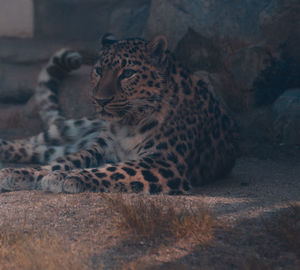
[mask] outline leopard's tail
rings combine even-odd
[[[60,112],[58,101],[58,92],[61,81],[67,76],[70,71],[77,69],[82,65],[82,57],[78,52],[68,49],[61,49],[52,56],[47,64],[41,71],[38,80],[38,84],[36,89],[35,98],[39,107],[39,114],[45,125],[44,131],[37,135],[29,138],[11,141],[0,140],[0,160],[5,163],[9,162],[18,163],[36,163],[45,164],[57,158],[77,151],[91,143],[103,126],[103,122],[98,119],[89,119],[85,118],[77,119],[66,119]]]
[[[68,49],[61,49],[54,54],[50,59],[46,66],[42,69],[39,75],[38,82],[36,89],[35,98],[37,103],[39,107],[39,113],[42,120],[47,130],[51,125],[60,122],[62,122],[66,119],[61,115],[58,100],[58,95],[59,87],[61,82],[67,75],[71,71],[77,69],[81,66],[82,62],[82,57],[78,52]]]

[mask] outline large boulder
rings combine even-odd
[[[240,1],[221,1],[201,0],[197,1],[183,0],[173,0],[169,1],[161,0],[153,0],[151,5],[150,14],[146,30],[146,36],[165,32],[171,45],[171,49],[175,49],[178,43],[190,28],[204,36],[212,39],[215,38],[231,40],[236,40],[245,43],[255,43],[262,39],[262,33],[259,28],[259,15],[268,5],[270,1],[268,0]]]
[[[148,38],[160,33],[166,34],[170,48],[175,51],[179,58],[193,71],[204,70],[214,74],[223,81],[224,88],[220,90],[231,107],[236,110],[244,110],[259,105],[271,104],[281,93],[283,89],[299,86],[300,70],[295,68],[300,64],[299,42],[300,36],[299,16],[300,12],[300,2],[296,0],[287,0],[221,1],[201,0],[197,1],[181,0],[152,0],[149,19],[144,34]],[[279,85],[277,79],[284,77]]]

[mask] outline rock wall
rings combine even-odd
[[[202,75],[204,71],[209,73],[215,84],[231,108],[236,111],[241,111],[259,105],[271,104],[285,89],[299,87],[300,69],[296,67],[300,62],[300,53],[298,47],[300,43],[300,2],[296,0],[246,0],[242,1],[234,0],[223,1],[211,0],[118,0],[35,0],[36,20],[35,30],[36,37],[76,40],[95,40],[105,32],[111,32],[121,38],[135,36],[141,36],[149,39],[157,34],[165,34],[169,42],[169,46],[190,69]]]
[[[194,72],[206,80],[211,81],[215,89],[224,99],[232,110],[238,114],[258,110],[272,104],[287,89],[299,89],[300,85],[300,4],[299,0],[230,0],[224,1],[208,0],[52,0],[35,0],[35,39],[24,41],[0,40],[0,105],[8,101],[18,103],[27,101],[33,91],[34,81],[40,67],[55,49],[63,46],[82,47],[95,52],[99,38],[104,32],[111,32],[121,38],[138,36],[148,39],[159,33],[167,36],[170,49]],[[252,121],[248,130],[256,130],[256,121]]]

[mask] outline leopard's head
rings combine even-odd
[[[168,91],[166,88],[166,84],[168,77],[168,57],[167,42],[165,37],[160,35],[155,37],[149,42],[139,38],[122,40],[116,40],[111,34],[105,34],[102,40],[102,46],[97,60],[92,71],[92,97],[93,101],[96,105],[97,111],[102,118],[114,121],[121,121],[134,124],[141,119],[150,116],[154,116],[167,104],[164,100],[164,97]]]

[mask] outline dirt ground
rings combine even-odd
[[[213,214],[220,226],[214,230],[211,238],[207,241],[193,241],[190,237],[179,239],[166,238],[162,235],[151,239],[139,238],[116,225],[116,214],[107,201],[101,194],[86,193],[76,195],[56,194],[47,194],[37,191],[25,191],[5,193],[0,194],[0,230],[12,232],[21,231],[21,233],[29,234],[31,239],[37,234],[45,233],[51,237],[61,239],[60,245],[64,246],[73,255],[84,253],[83,260],[88,269],[269,269],[299,269],[300,263],[299,253],[294,249],[290,249],[288,245],[267,231],[266,222],[278,213],[292,204],[300,204],[300,160],[297,154],[281,153],[270,158],[261,158],[256,152],[256,157],[249,155],[239,159],[230,177],[220,182],[200,188],[192,196],[156,196],[124,195],[125,201],[129,203],[141,198],[147,202],[153,202],[164,208],[168,204],[173,205],[179,211],[184,211],[188,208],[198,209],[205,205]],[[1,265],[0,269],[11,269]],[[112,197],[116,195],[107,195]]]

